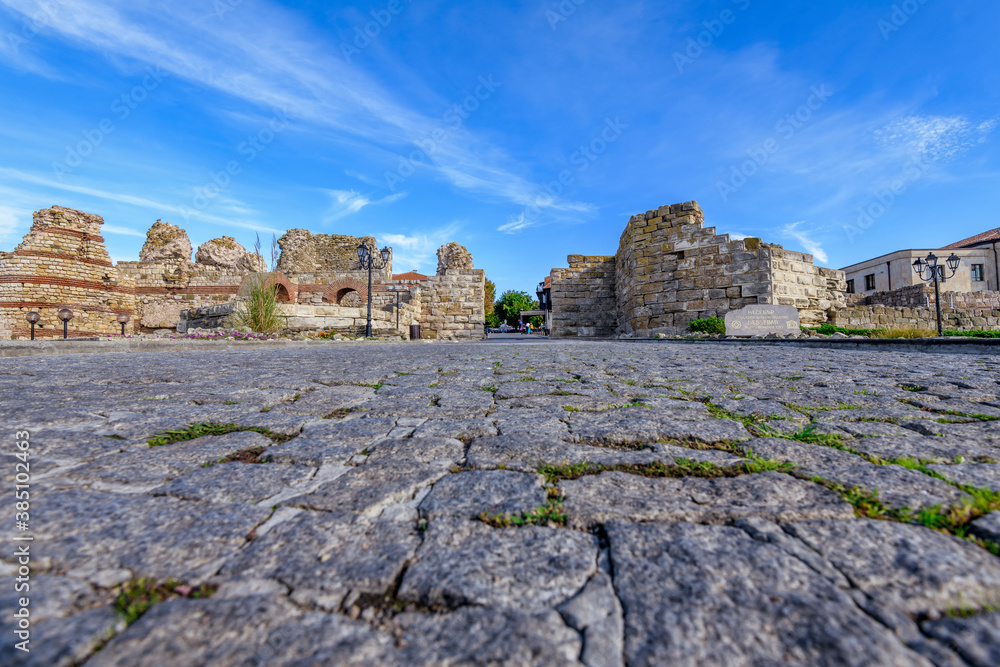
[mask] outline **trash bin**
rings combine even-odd
[[[410,324],[410,340],[419,340],[421,337],[421,324]]]

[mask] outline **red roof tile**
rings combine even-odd
[[[1000,240],[1000,228],[996,228],[952,244],[944,246],[944,249],[959,249],[977,245],[986,242],[996,241]]]
[[[428,276],[414,272],[409,272],[401,274],[395,274],[391,277],[393,281],[424,281],[428,280]]]

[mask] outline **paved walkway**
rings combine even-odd
[[[496,342],[458,345],[377,344],[200,352],[65,355],[0,360],[0,417],[5,445],[0,510],[0,663],[20,665],[564,665],[1000,665],[1000,573],[1000,512],[1000,401],[1000,360],[993,356],[912,354],[753,346],[558,342],[505,344]],[[26,531],[15,524],[16,441],[16,431],[29,431],[30,495]],[[14,649],[20,597],[30,597],[30,654]],[[16,549],[30,544],[30,574],[19,576]],[[14,592],[21,576],[31,593]]]

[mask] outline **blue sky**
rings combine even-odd
[[[227,233],[249,247],[255,238],[299,226],[317,233],[373,234],[396,249],[395,271],[435,271],[435,248],[451,239],[466,245],[499,289],[532,290],[551,268],[566,265],[566,254],[613,254],[628,216],[669,203],[698,199],[711,226],[813,253],[821,265],[839,267],[900,248],[942,245],[1000,225],[1000,40],[1000,4],[986,0],[816,3],[746,0],[599,3],[594,0],[551,2],[377,0],[361,3],[182,0],[0,0],[0,249],[10,250],[30,227],[31,212],[57,203],[102,215],[112,258],[136,260],[146,230],[158,217],[185,227],[195,245]]]

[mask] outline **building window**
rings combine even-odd
[[[847,286],[846,291],[849,295],[855,293],[855,283],[854,279],[849,279],[851,280],[847,280]]]
[[[875,274],[869,274],[864,277],[865,281],[865,291],[871,291],[875,290]]]
[[[983,281],[984,277],[983,264],[972,264],[971,267],[972,277],[972,281]]]

